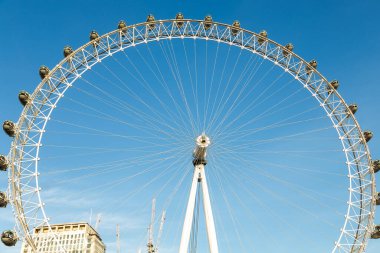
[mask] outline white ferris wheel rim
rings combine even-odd
[[[39,152],[43,135],[47,123],[53,110],[67,89],[84,73],[96,64],[115,53],[137,45],[163,39],[188,38],[208,40],[225,43],[231,46],[237,46],[270,61],[290,74],[303,85],[320,104],[326,112],[337,132],[341,141],[346,158],[350,185],[346,218],[332,252],[364,252],[369,235],[372,230],[375,207],[373,200],[375,192],[375,180],[372,168],[370,152],[361,129],[354,115],[349,109],[348,105],[336,90],[332,88],[328,80],[299,56],[278,43],[261,35],[239,27],[237,34],[233,35],[231,31],[232,26],[212,21],[210,27],[206,29],[204,20],[182,19],[182,26],[177,25],[179,20],[173,19],[152,21],[126,26],[127,32],[117,29],[83,45],[76,50],[54,67],[36,88],[24,109],[17,123],[17,129],[8,158],[10,164],[9,177],[9,190],[12,206],[16,219],[17,230],[31,247],[35,247],[32,235],[32,229],[36,226],[50,226],[40,194],[40,189],[38,179],[38,168]],[[24,201],[27,195],[34,192],[37,201]],[[28,210],[36,210],[35,216],[30,217],[26,214]],[[23,182],[34,182],[35,186],[31,186]],[[258,39],[265,40],[259,44]],[[66,251],[61,247],[61,253]],[[285,50],[286,56],[282,55]],[[309,73],[305,70],[307,66]]]

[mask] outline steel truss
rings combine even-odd
[[[225,43],[229,45],[238,47],[260,56],[283,69],[300,82],[320,104],[328,115],[340,138],[346,158],[349,182],[349,194],[347,211],[345,220],[332,252],[364,252],[367,240],[373,228],[375,184],[374,174],[371,165],[371,156],[361,128],[345,101],[329,83],[327,79],[300,57],[279,44],[256,33],[240,28],[235,36],[232,32],[230,25],[214,22],[209,28],[205,28],[203,20],[184,19],[182,25],[177,25],[176,20],[170,19],[132,25],[127,27],[126,31],[116,30],[106,34],[80,47],[54,67],[37,87],[31,96],[31,100],[25,107],[17,123],[17,133],[13,141],[8,158],[10,162],[9,179],[9,194],[16,219],[18,232],[28,243],[32,248],[36,248],[32,233],[34,227],[49,226],[49,219],[44,209],[44,204],[40,195],[41,190],[38,178],[39,153],[46,126],[54,109],[67,90],[87,71],[104,59],[120,51],[145,43],[167,39],[202,39]],[[57,247],[57,252],[67,252],[61,247]],[[56,238],[52,231],[51,237]]]

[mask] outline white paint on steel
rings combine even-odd
[[[209,245],[210,253],[218,253],[218,246],[216,232],[212,210],[212,208],[208,189],[205,171],[203,164],[195,165],[193,179],[188,202],[182,233],[180,246],[179,253],[188,253],[188,249],[192,227],[192,222],[194,218],[194,209],[195,205],[196,195],[199,181],[202,189],[204,212],[205,218]]]
[[[194,168],[194,173],[191,188],[187,206],[184,222],[181,239],[179,251],[179,253],[187,253],[188,249],[191,231],[192,227],[192,223],[194,214],[194,210],[196,197],[197,188],[199,175],[200,172],[199,172],[197,167]]]
[[[200,173],[202,189],[203,197],[203,201],[205,216],[207,232],[209,244],[210,253],[218,253],[218,247],[216,231],[214,221],[211,204],[208,188],[204,166],[205,165],[201,164],[197,166]]]

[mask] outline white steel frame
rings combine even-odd
[[[31,96],[31,100],[25,107],[17,123],[17,132],[14,138],[8,158],[10,162],[9,179],[9,195],[16,219],[18,234],[35,249],[32,233],[33,228],[40,226],[49,226],[49,220],[44,208],[40,193],[38,165],[40,148],[47,123],[55,107],[66,91],[79,78],[96,64],[118,52],[137,45],[163,39],[186,38],[210,40],[236,46],[267,59],[283,69],[301,83],[319,103],[329,117],[339,136],[345,153],[350,187],[346,217],[332,252],[364,252],[367,240],[373,228],[373,223],[375,207],[375,182],[370,153],[359,124],[345,102],[336,90],[332,88],[327,79],[300,57],[274,41],[263,37],[253,32],[240,28],[236,36],[232,34],[230,25],[213,22],[210,28],[206,29],[202,20],[185,19],[182,26],[178,26],[176,20],[168,19],[128,26],[125,34],[119,29],[106,34],[80,47],[54,67],[37,87]],[[309,73],[305,70],[306,66],[311,69]],[[155,24],[153,30],[149,25]],[[265,42],[260,43],[259,38]],[[62,247],[60,253],[65,251]]]
[[[183,227],[180,246],[179,253],[188,253],[188,249],[190,238],[192,226],[192,222],[194,217],[194,210],[195,206],[196,194],[198,183],[201,184],[203,199],[204,212],[206,224],[207,234],[209,243],[209,247],[210,253],[219,253],[216,232],[212,210],[206,177],[205,170],[205,164],[199,164],[194,166],[194,173],[187,208]]]

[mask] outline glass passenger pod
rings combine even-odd
[[[376,173],[380,171],[380,160],[376,160],[372,161],[373,174],[374,173]]]
[[[153,30],[155,27],[155,19],[153,15],[151,14],[149,14],[146,21],[148,24],[147,26],[149,31]]]
[[[235,20],[232,25],[231,28],[231,34],[234,36],[236,36],[238,33],[241,27],[240,22],[236,20]]]
[[[127,25],[125,21],[124,20],[120,20],[122,21],[119,21],[118,26],[118,28],[124,35],[127,31]]]
[[[351,114],[355,114],[356,113],[358,109],[358,105],[356,104],[352,104],[350,105],[349,106],[349,110],[353,113]]]
[[[211,28],[213,21],[212,17],[211,15],[207,15],[204,19],[204,26],[205,30],[207,30]]]
[[[285,48],[282,52],[283,56],[286,57],[289,55],[289,52],[292,52],[294,48],[293,44],[291,43],[289,43],[285,45],[286,51]]]
[[[3,129],[6,134],[10,137],[14,137],[16,133],[16,125],[11,121],[8,120],[3,123]]]
[[[376,225],[378,226],[375,226],[374,230],[371,235],[371,239],[380,239],[380,225]]]
[[[7,171],[8,166],[8,162],[6,157],[4,155],[0,155],[0,170],[3,171]]]
[[[95,40],[99,38],[99,34],[94,30],[92,32],[91,30],[89,37],[90,41],[91,41]]]
[[[317,69],[317,61],[315,60],[311,60],[308,65],[305,66],[305,70],[308,76],[310,74],[313,69]]]
[[[261,45],[262,44],[267,40],[268,34],[265,30],[262,30],[259,34],[258,39],[258,43]]]
[[[93,47],[95,48],[98,44],[100,35],[99,37],[99,34],[94,30],[93,29],[90,33],[89,38],[90,41],[93,42]]]
[[[366,142],[368,142],[372,139],[373,135],[374,134],[370,131],[364,131],[363,134]]]
[[[20,91],[18,97],[19,100],[22,105],[24,106],[28,103],[30,98],[30,94],[28,92],[24,91]]]
[[[43,65],[39,68],[39,74],[41,78],[42,79],[43,79],[48,75],[50,71],[48,67]]]
[[[8,203],[8,199],[6,194],[5,192],[1,192],[0,190],[0,208],[4,208],[6,207]]]
[[[183,25],[185,23],[181,20],[184,20],[184,15],[182,13],[178,13],[175,18],[176,20],[176,24],[178,28],[181,28]]]
[[[329,93],[332,93],[333,90],[337,90],[339,86],[339,81],[337,80],[332,80],[330,83],[330,85],[328,85],[327,89]]]
[[[5,230],[1,235],[1,241],[2,241],[4,245],[9,246],[15,246],[18,240],[17,236],[15,232],[11,230]]]
[[[69,55],[73,53],[73,51],[72,47],[68,46],[65,46],[63,50],[63,54],[65,58],[69,56]]]

